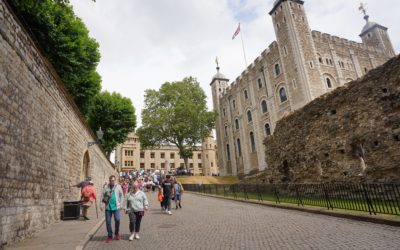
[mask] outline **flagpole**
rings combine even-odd
[[[241,30],[240,33],[239,31],[240,35],[242,46],[244,58],[245,64],[245,69],[246,69],[248,65],[247,62],[245,50],[243,39]]]

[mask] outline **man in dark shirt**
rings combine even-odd
[[[172,198],[174,194],[173,185],[173,181],[170,175],[166,175],[166,179],[162,182],[161,187],[161,191],[163,195],[163,202],[166,214],[172,215],[171,208],[171,196]]]

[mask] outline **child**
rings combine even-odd
[[[161,188],[159,188],[158,195],[158,200],[160,203],[162,211],[163,209],[164,211],[163,200],[163,195],[161,191]]]

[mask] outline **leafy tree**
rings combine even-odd
[[[158,91],[150,89],[146,90],[145,95],[145,107],[142,111],[142,126],[136,131],[142,147],[149,148],[156,147],[166,143],[174,145],[178,147],[180,156],[184,159],[186,170],[188,167],[188,158],[192,156],[196,145],[202,142],[204,138],[210,135],[211,131],[215,124],[215,113],[207,111],[206,96],[196,79],[191,77],[187,77],[180,81],[164,83]]]
[[[99,94],[94,98],[89,114],[89,123],[93,131],[97,131],[100,126],[104,132],[103,142],[102,145],[108,158],[109,158],[111,153],[116,147],[118,145],[126,141],[127,135],[131,132],[133,132],[136,126],[136,119],[135,110],[130,99],[123,97],[117,93],[110,93],[106,91]]]
[[[10,2],[19,18],[22,19],[27,27],[33,34],[46,56],[52,64],[63,81],[65,86],[84,115],[87,116],[90,104],[93,99],[101,90],[101,80],[100,76],[95,70],[100,59],[99,46],[94,39],[89,37],[89,32],[84,24],[74,13],[72,7],[67,0],[11,0]]]

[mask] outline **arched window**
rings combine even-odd
[[[319,60],[320,64],[323,64],[323,61],[321,57],[319,57]]]
[[[328,88],[332,88],[332,84],[330,79],[328,78],[326,78],[326,83]]]
[[[238,129],[239,129],[239,120],[237,119],[235,119],[235,128]]]
[[[229,162],[231,158],[230,157],[230,149],[229,144],[226,145],[227,153],[227,159]]]
[[[250,132],[250,140],[251,148],[251,152],[255,152],[256,150],[254,135],[254,133],[252,132]]]
[[[244,96],[247,101],[248,98],[248,94],[247,90],[244,90]]]
[[[223,116],[227,115],[226,114],[226,111],[224,107],[223,109]]]
[[[261,104],[262,113],[264,113],[268,112],[268,110],[267,103],[264,99]]]
[[[279,94],[281,103],[285,102],[286,100],[287,102],[287,97],[285,88],[281,87],[279,91]]]
[[[241,145],[240,140],[238,137],[237,142],[238,155],[240,158],[242,154],[241,149]]]
[[[228,128],[229,127],[225,126],[225,135],[227,138],[228,134]]]
[[[277,76],[281,74],[281,72],[279,64],[275,64],[275,75]]]
[[[247,116],[248,122],[252,122],[252,115],[250,110],[248,111],[247,112]]]
[[[265,126],[265,132],[267,136],[270,135],[271,135],[271,129],[269,123],[266,123]]]
[[[263,85],[261,79],[260,78],[256,81],[258,81],[258,87],[261,88],[262,88]]]

